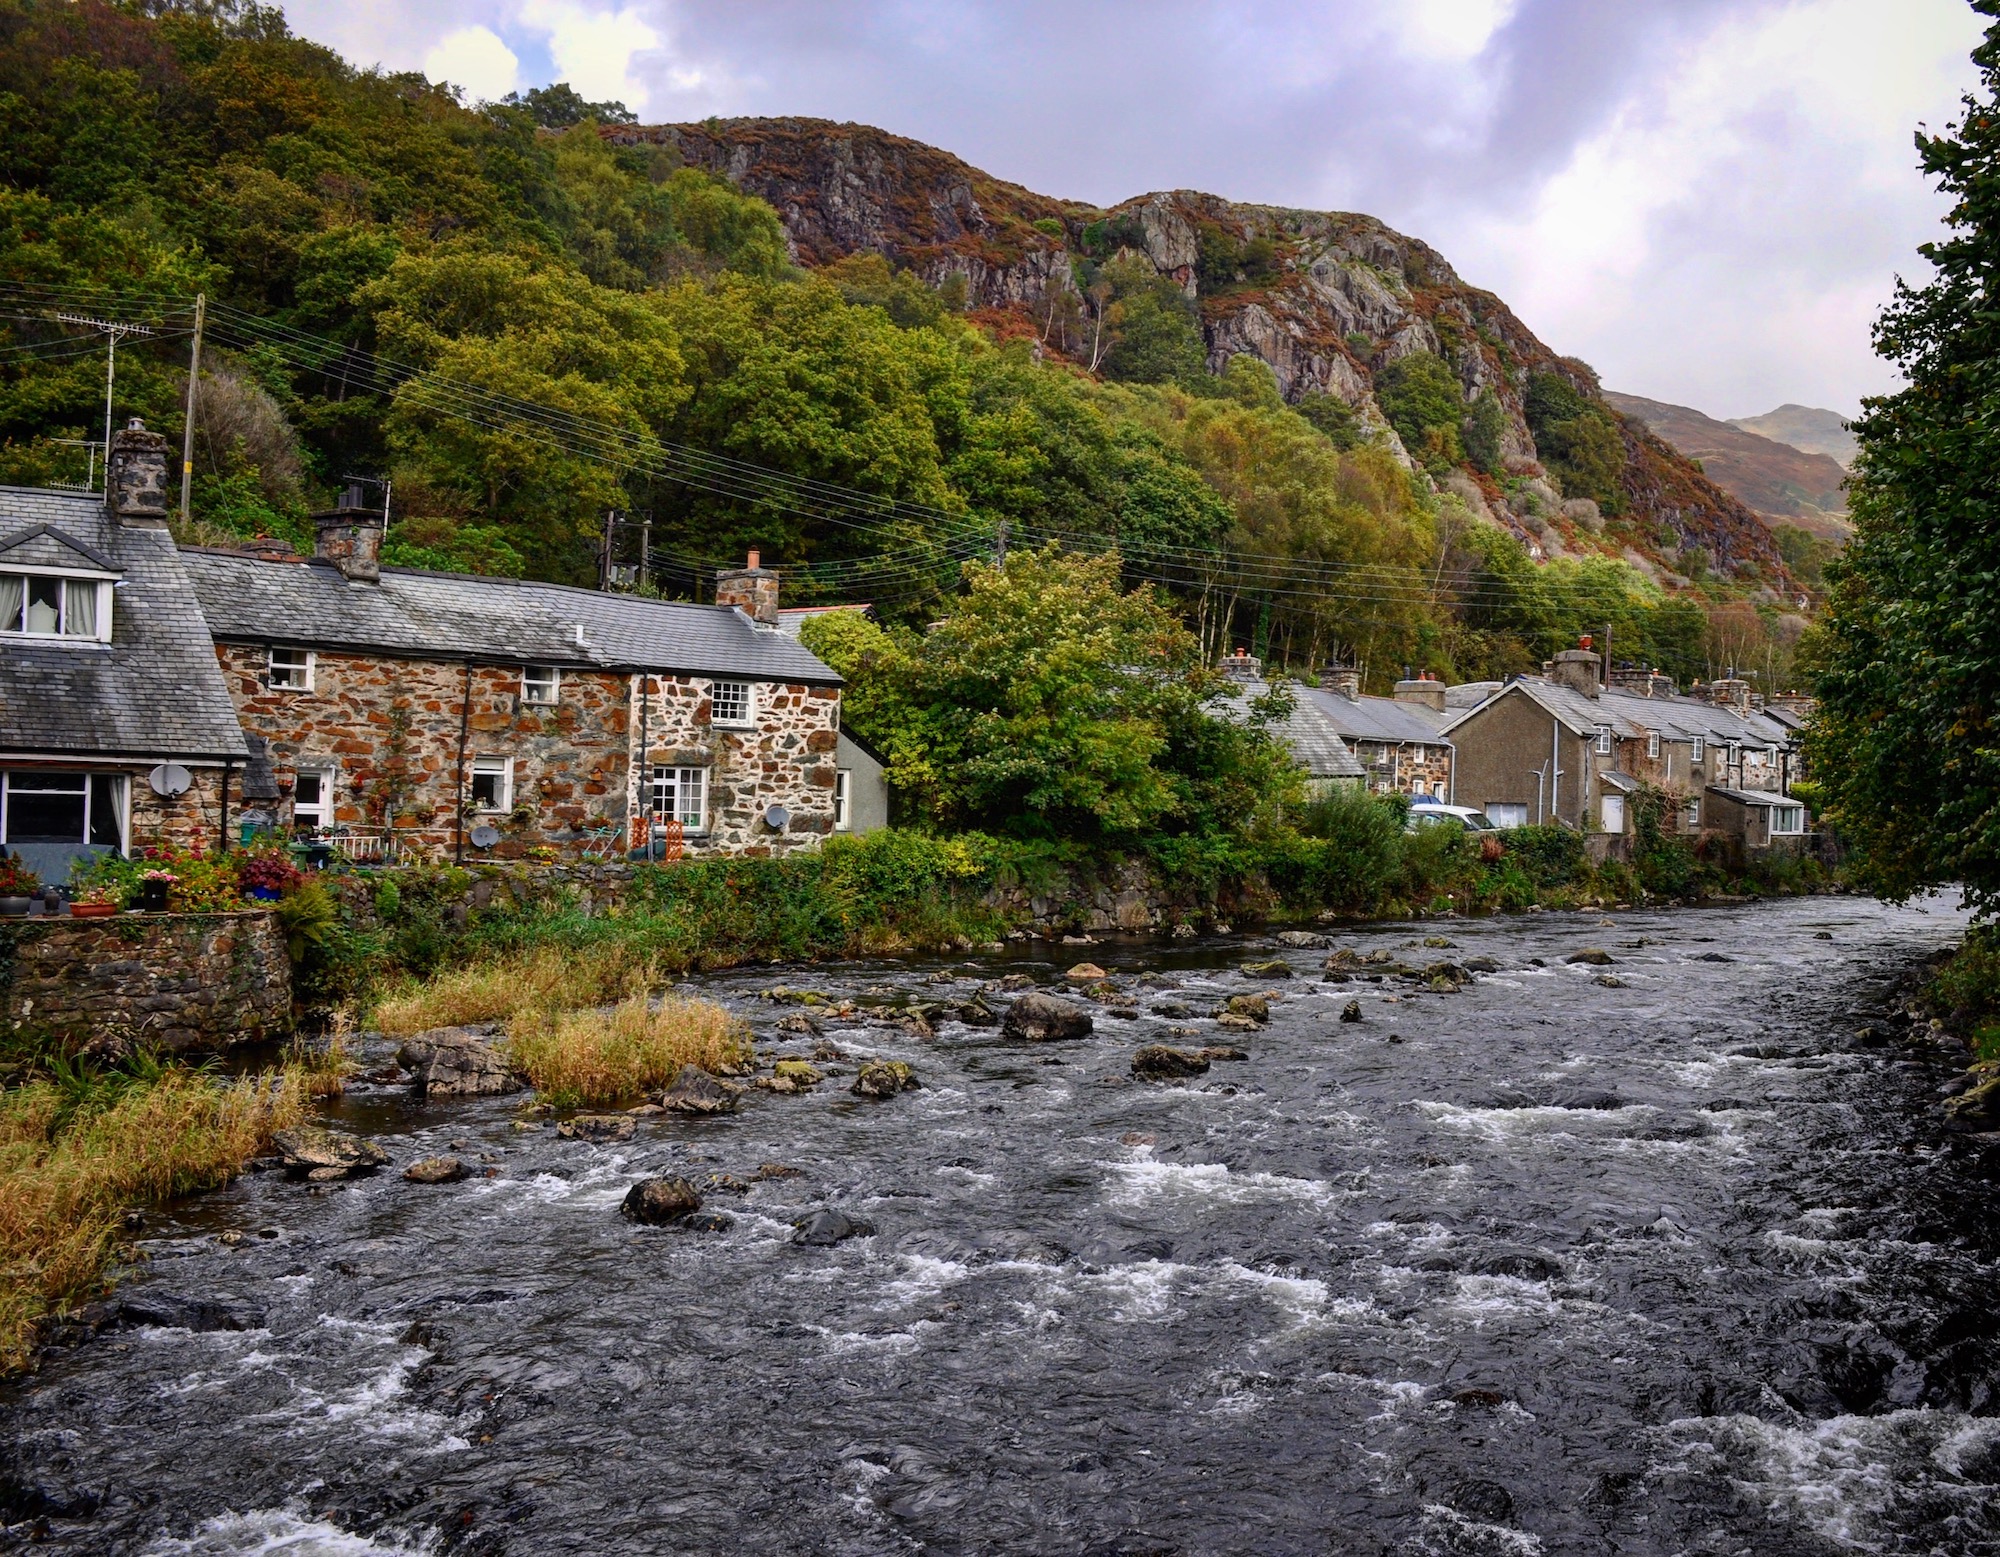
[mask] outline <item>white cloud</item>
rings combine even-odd
[[[548,50],[560,79],[566,80],[585,98],[594,101],[618,100],[645,117],[650,94],[635,66],[636,55],[660,49],[665,40],[638,9],[629,7],[611,10],[574,0],[524,0],[519,13],[522,24],[548,35]]]
[[[463,87],[472,100],[496,101],[519,86],[519,62],[516,55],[498,35],[483,25],[472,25],[454,30],[437,41],[423,57],[423,70],[427,76]]]
[[[1419,52],[1447,58],[1469,59],[1479,54],[1514,10],[1514,0],[1404,0],[1391,11],[1406,44]]]

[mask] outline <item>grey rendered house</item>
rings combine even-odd
[[[65,884],[74,859],[156,838],[211,847],[228,823],[226,781],[251,756],[208,637],[197,597],[166,525],[165,440],[134,423],[112,441],[106,494],[0,487],[0,844],[50,884]]]

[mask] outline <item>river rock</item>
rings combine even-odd
[[[1331,945],[1330,938],[1320,933],[1296,930],[1278,932],[1274,939],[1278,945],[1293,949],[1321,949]]]
[[[177,1293],[155,1291],[123,1296],[116,1303],[115,1322],[120,1325],[180,1329],[197,1332],[240,1331],[261,1327],[265,1322],[265,1313],[260,1309]]]
[[[1037,991],[1023,994],[1008,1008],[1002,1029],[1008,1037],[1032,1041],[1051,1041],[1083,1038],[1092,1032],[1094,1024],[1090,1013],[1068,1000]]]
[[[1215,1018],[1217,1025],[1228,1031],[1247,1032],[1255,1031],[1259,1025],[1254,1019],[1225,1011]]]
[[[1944,1104],[1945,1125],[1956,1132],[1981,1133],[2000,1130],[2000,1074],[1989,1074]]]
[[[1065,975],[1066,981],[1072,984],[1085,985],[1100,983],[1108,977],[1107,971],[1095,964],[1087,962],[1081,962],[1068,969]]]
[[[875,1098],[886,1098],[907,1090],[917,1089],[920,1085],[908,1064],[900,1061],[869,1061],[862,1066],[850,1090],[854,1095]]]
[[[420,1095],[429,1098],[500,1095],[522,1090],[527,1082],[510,1066],[502,1050],[490,1041],[486,1028],[446,1027],[422,1032],[405,1041],[398,1053],[398,1060],[412,1072],[412,1085]]]
[[[806,1060],[778,1060],[771,1078],[759,1084],[767,1090],[783,1094],[794,1093],[809,1090],[824,1079],[823,1074]]]
[[[679,1231],[694,1233],[717,1233],[729,1231],[735,1225],[732,1217],[724,1213],[703,1210],[690,1213],[669,1224]]]
[[[1501,964],[1495,959],[1483,955],[1464,959],[1460,965],[1469,972],[1491,974],[1499,972]]]
[[[1207,1073],[1210,1063],[1205,1054],[1156,1044],[1143,1047],[1136,1052],[1131,1063],[1132,1074],[1140,1080],[1161,1081],[1187,1078]]]
[[[1034,977],[1025,973],[1015,973],[981,984],[979,992],[983,995],[1011,993],[1036,988],[1036,981]]]
[[[315,1126],[306,1125],[279,1132],[272,1139],[286,1171],[324,1182],[375,1169],[390,1163],[389,1154],[375,1142]]]
[[[975,999],[957,1007],[953,1013],[960,1022],[971,1027],[986,1028],[998,1025],[1001,1017],[981,999]]]
[[[714,1172],[706,1176],[701,1187],[707,1193],[721,1193],[741,1195],[749,1194],[750,1184],[735,1175],[724,1172]]]
[[[668,1112],[702,1115],[734,1113],[739,1106],[742,1089],[722,1081],[696,1066],[684,1065],[668,1088],[661,1093],[656,1101]]]
[[[779,1180],[804,1177],[804,1170],[787,1165],[773,1162],[763,1162],[759,1166],[754,1178],[761,1181]]]
[[[819,1210],[794,1223],[795,1230],[791,1241],[795,1244],[818,1247],[829,1247],[854,1237],[874,1236],[875,1229],[872,1223],[850,1217],[839,1211],[828,1208]]]
[[[403,1176],[407,1180],[415,1183],[433,1185],[460,1181],[469,1177],[473,1171],[461,1158],[447,1155],[421,1159],[407,1167]]]
[[[1598,948],[1586,948],[1565,956],[1564,961],[1568,964],[1576,964],[1596,966],[1607,966],[1615,964],[1615,959],[1605,950]]]
[[[817,1036],[824,1032],[824,1024],[819,1018],[807,1012],[801,1011],[785,1014],[777,1023],[777,1031],[790,1034],[801,1034]]]
[[[815,1044],[810,1056],[812,1060],[822,1062],[835,1062],[844,1061],[847,1057],[846,1053],[835,1043],[828,1039]]]
[[[1236,995],[1228,998],[1223,1014],[1245,1019],[1256,1024],[1269,1022],[1269,998],[1263,995]]]
[[[1227,1045],[1205,1047],[1198,1051],[1201,1058],[1214,1062],[1247,1062],[1250,1056],[1245,1050]]]
[[[637,1121],[627,1113],[579,1115],[563,1121],[558,1125],[558,1136],[563,1139],[582,1141],[593,1144],[611,1144],[632,1139],[636,1131]]]
[[[1344,1022],[1358,1023],[1363,1019],[1361,1007],[1358,1000],[1349,1000],[1343,1008],[1340,1015],[1340,1020]]]
[[[628,1219],[646,1225],[667,1225],[699,1211],[702,1203],[699,1193],[689,1181],[677,1175],[663,1175],[643,1179],[633,1184],[621,1204],[620,1213]]]
[[[1153,1015],[1172,1020],[1186,1020],[1194,1015],[1193,1009],[1185,1003],[1176,1001],[1163,1001],[1153,1005],[1150,1009]]]
[[[1242,965],[1240,971],[1244,977],[1254,979],[1288,979],[1294,976],[1292,967],[1287,962],[1275,960]]]
[[[1350,970],[1363,964],[1364,959],[1351,948],[1344,947],[1334,950],[1324,961],[1322,967],[1327,971]]]
[[[1428,988],[1435,992],[1457,992],[1473,981],[1470,971],[1463,966],[1449,962],[1431,963],[1422,971],[1421,978]]]

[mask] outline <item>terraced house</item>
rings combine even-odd
[[[4,783],[28,797],[48,774],[85,775],[82,807],[23,799],[6,842],[68,828],[78,849],[128,846],[162,834],[194,842],[256,826],[319,838],[353,858],[623,858],[634,849],[775,855],[814,846],[843,825],[839,676],[778,627],[779,576],[757,563],[720,575],[715,605],[674,603],[555,585],[382,567],[383,516],[351,496],[317,520],[313,556],[266,542],[240,549],[176,548],[165,530],[165,444],[136,426],[115,440],[110,504],[92,495],[0,494],[0,570],[14,557],[17,587],[0,571],[0,609],[20,594],[14,630],[23,644],[0,660],[0,736],[11,749]],[[167,800],[140,782],[160,763],[180,764],[195,776],[187,792]]]

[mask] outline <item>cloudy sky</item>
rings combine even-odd
[[[1910,135],[1920,121],[1941,129],[1974,79],[1968,56],[1979,22],[1960,0],[1015,0],[289,0],[291,24],[361,63],[420,69],[463,87],[468,101],[564,79],[592,99],[621,99],[650,123],[730,114],[807,115],[871,123],[951,149],[976,165],[1045,193],[1105,204],[1154,189],[1193,187],[1244,200],[1368,212],[1437,246],[1469,281],[1498,292],[1549,345],[1594,363],[1608,386],[1740,417],[1792,400],[1847,411],[1894,380],[1869,349],[1869,324],[1898,274],[1922,274],[1915,246],[1935,231],[1942,204],[1917,173]]]

